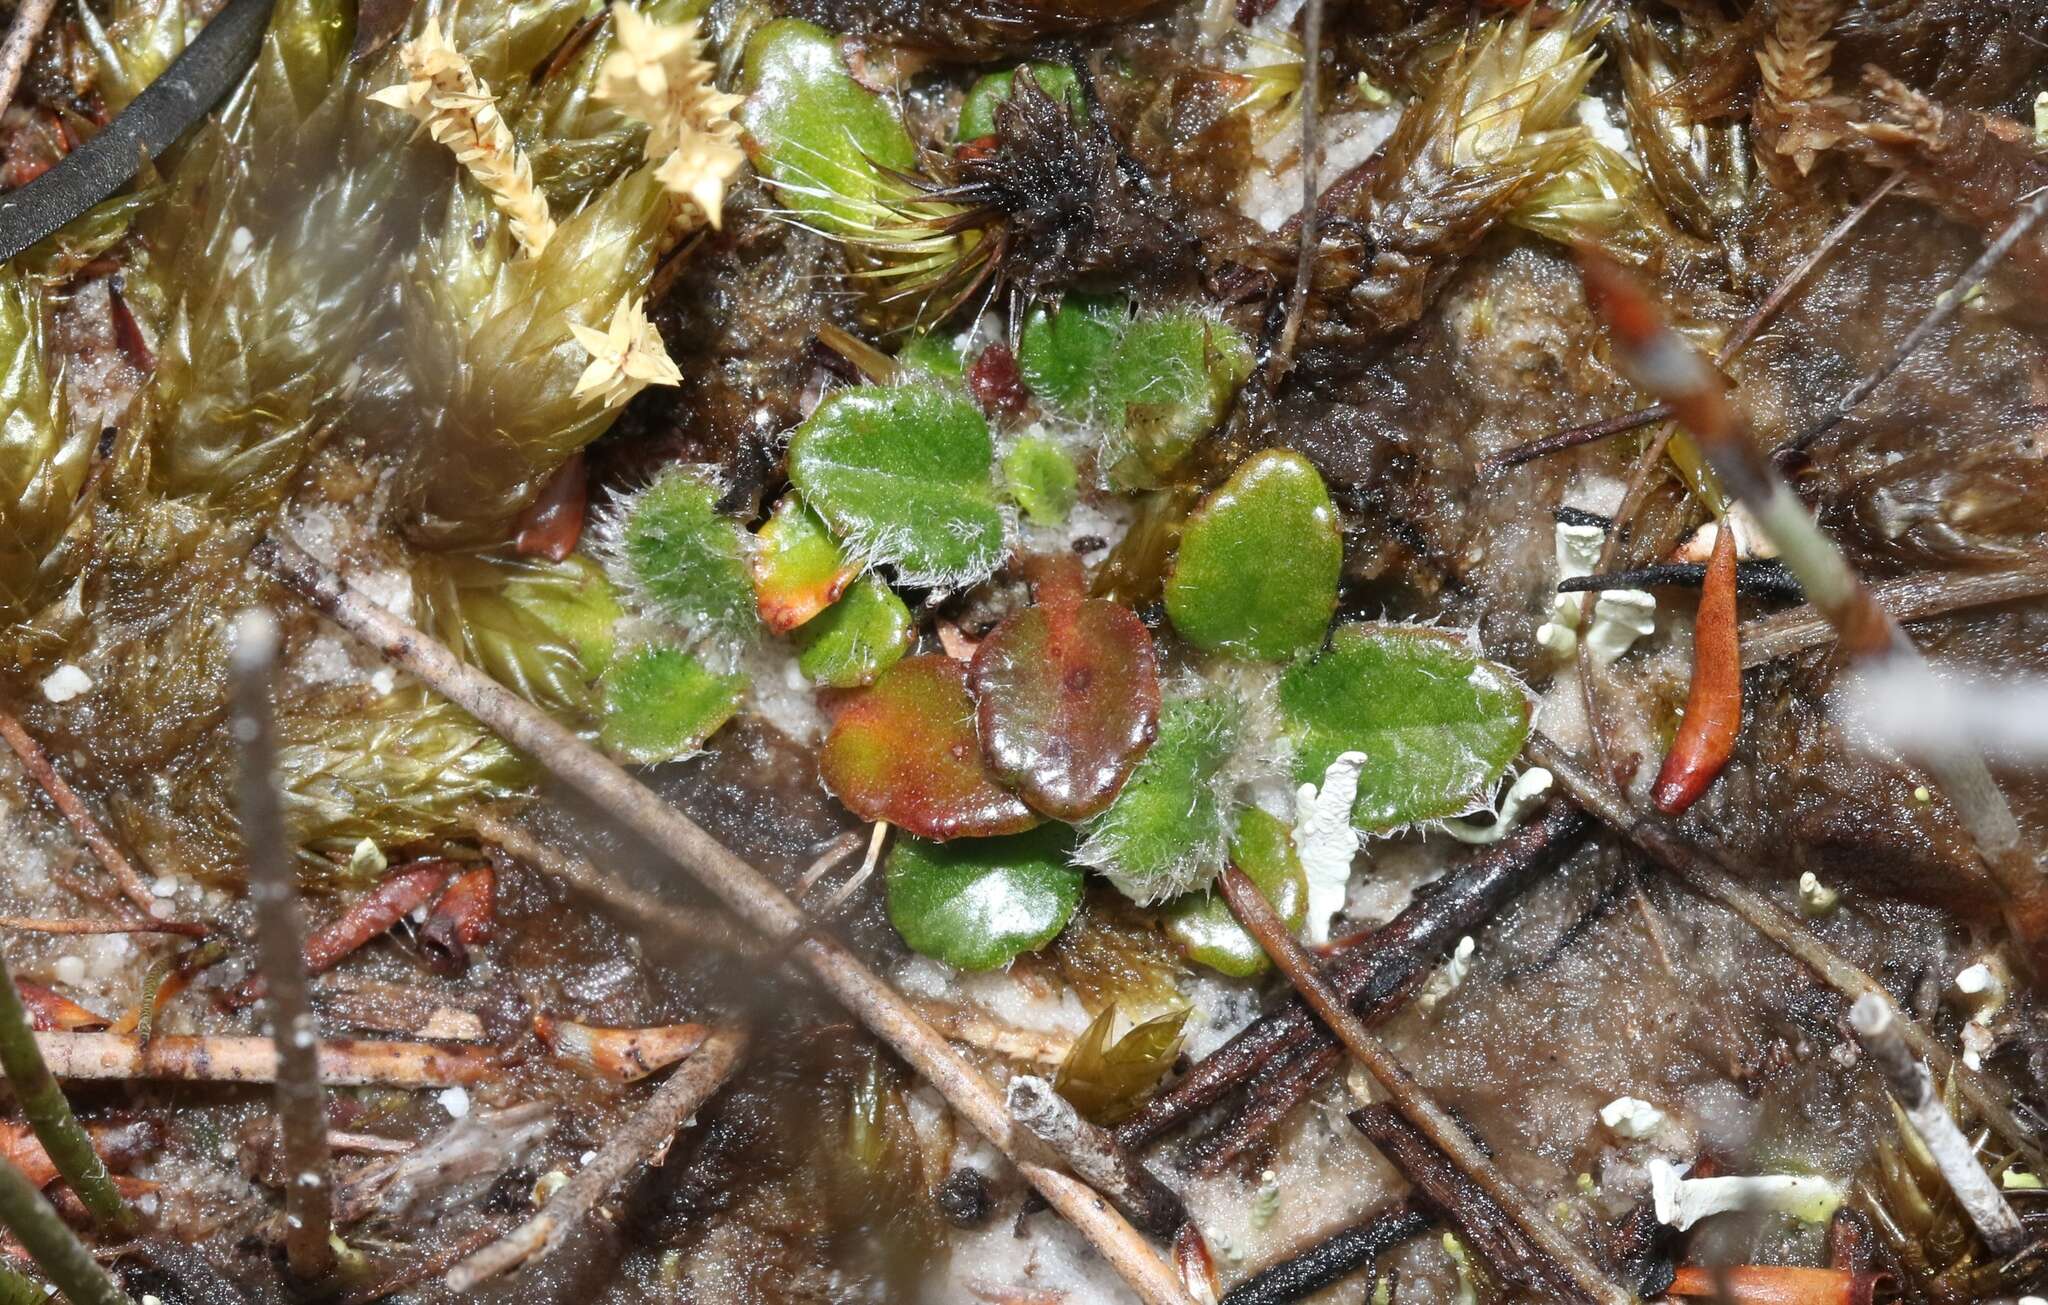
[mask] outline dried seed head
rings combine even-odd
[[[445,40],[437,20],[430,20],[419,37],[400,46],[399,56],[409,80],[373,93],[371,100],[402,110],[423,124],[433,140],[448,147],[509,219],[512,232],[526,256],[538,257],[556,231],[545,196],[534,186],[529,161],[519,149],[497,108],[491,89],[476,76],[467,59]]]
[[[647,316],[641,300],[620,299],[607,330],[601,331],[577,323],[570,326],[576,341],[593,357],[575,386],[574,395],[601,393],[603,407],[619,408],[650,384],[679,385],[682,374],[667,354],[659,333]]]
[[[732,115],[744,97],[719,91],[714,83],[715,65],[704,57],[699,21],[676,25],[652,22],[623,2],[612,5],[617,44],[602,66],[597,98],[649,127],[645,158],[662,161],[655,174],[669,192],[692,207],[686,214],[718,227],[726,183],[737,173],[745,158],[737,144],[738,126]]]

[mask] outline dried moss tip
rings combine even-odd
[[[654,175],[671,195],[684,203],[678,219],[719,227],[726,186],[744,163],[734,114],[743,97],[718,90],[714,82],[715,65],[704,57],[704,44],[697,19],[680,25],[651,21],[623,2],[611,6],[617,44],[602,66],[597,98],[649,127],[644,157],[660,161]]]
[[[423,124],[433,140],[449,148],[508,218],[513,235],[528,258],[540,255],[556,230],[545,196],[535,187],[528,159],[518,148],[499,111],[490,88],[476,75],[467,58],[447,42],[436,19],[430,19],[419,37],[400,46],[399,57],[410,79],[371,94],[371,100],[402,110]]]
[[[570,328],[578,344],[590,354],[592,360],[582,373],[573,392],[578,397],[598,393],[605,408],[620,408],[650,384],[680,385],[681,372],[667,354],[660,334],[648,317],[642,300],[621,298],[605,331],[575,323]]]

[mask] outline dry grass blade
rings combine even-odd
[[[772,941],[788,947],[825,988],[934,1086],[960,1115],[1009,1157],[1055,1210],[1072,1222],[1144,1302],[1187,1305],[1187,1293],[1164,1259],[1097,1192],[1037,1158],[1038,1143],[1017,1131],[997,1090],[891,987],[837,941],[810,935],[808,918],[772,882],[612,762],[541,711],[463,663],[430,637],[392,616],[292,544],[271,536],[252,555],[255,564],[322,613],[526,751],[561,779],[647,839]]]
[[[333,1267],[332,1212],[325,1102],[318,1055],[318,1029],[311,1002],[308,970],[302,955],[305,935],[292,856],[275,779],[276,749],[270,702],[278,654],[278,628],[268,612],[250,611],[239,619],[230,665],[232,733],[240,749],[239,802],[261,971],[267,981],[270,1022],[279,1047],[275,1102],[282,1129],[286,1187],[286,1252],[291,1271],[302,1281],[316,1281]]]
[[[1541,1212],[1529,1204],[1449,1114],[1436,1104],[1378,1038],[1348,1009],[1246,874],[1228,865],[1218,882],[1234,914],[1330,1029],[1387,1092],[1398,1114],[1508,1219],[1530,1281],[1523,1284],[1544,1291],[1550,1299],[1608,1302],[1612,1305],[1630,1305],[1633,1296],[1611,1280]],[[1510,1266],[1497,1263],[1494,1267],[1505,1272]]]
[[[458,1293],[470,1292],[483,1283],[558,1248],[635,1166],[663,1152],[686,1122],[722,1087],[739,1063],[747,1037],[741,1031],[716,1032],[660,1086],[643,1107],[532,1217],[513,1231],[460,1262],[446,1274],[446,1286]]]

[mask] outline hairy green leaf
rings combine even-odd
[[[679,759],[697,751],[736,712],[748,681],[742,674],[718,675],[691,653],[669,645],[649,644],[618,653],[602,679],[603,703],[599,740],[619,760],[648,766]]]
[[[807,507],[799,496],[790,493],[778,503],[767,520],[755,533],[752,567],[760,618],[771,632],[784,633],[803,625],[837,601],[859,569],[847,560],[821,518]]]
[[[642,489],[619,500],[607,514],[599,530],[600,545],[611,571],[629,598],[644,614],[681,629],[726,657],[753,638],[757,629],[754,583],[746,557],[747,541],[740,525],[717,510],[720,489],[696,470],[677,466],[664,471]]]
[[[993,445],[986,422],[970,399],[947,387],[916,384],[843,390],[828,396],[792,436],[788,454],[790,479],[860,559],[892,565],[903,584],[952,587],[973,583],[992,573],[1005,554],[1005,526],[992,479]]]
[[[1004,455],[1002,465],[1005,492],[1032,524],[1055,527],[1064,525],[1078,498],[1079,476],[1073,461],[1056,443],[1040,437],[1026,437],[1016,441]]]
[[[908,172],[916,167],[916,150],[896,108],[854,80],[841,57],[837,37],[817,26],[791,18],[765,23],[748,41],[742,82],[748,98],[740,114],[750,152],[791,208],[824,230],[859,234],[867,220],[864,204],[885,187],[877,166]]]
[[[1241,709],[1221,692],[1169,699],[1160,710],[1156,739],[1108,809],[1085,825],[1086,840],[1076,851],[1076,859],[1099,869],[1128,897],[1141,904],[1153,903],[1204,885],[1220,870],[1233,815],[1228,793],[1221,791],[1221,776],[1241,734]]]
[[[1337,627],[1326,650],[1291,667],[1280,680],[1279,699],[1283,718],[1296,746],[1296,775],[1300,781],[1320,783],[1327,767],[1343,752],[1358,751],[1366,755],[1353,817],[1358,827],[1377,833],[1463,813],[1489,792],[1521,749],[1531,728],[1529,696],[1507,668],[1477,656],[1461,638],[1430,629],[1355,623]]]

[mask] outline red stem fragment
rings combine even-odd
[[[15,986],[25,1009],[29,1014],[33,1031],[73,1031],[105,1029],[110,1021],[49,988],[26,980],[15,980]]]
[[[1694,667],[1684,718],[1651,792],[1655,806],[1666,815],[1679,815],[1697,800],[1716,779],[1732,755],[1740,723],[1742,702],[1741,661],[1737,620],[1735,531],[1724,528],[1717,533],[1698,608],[1694,633]]]
[[[562,562],[576,549],[584,526],[587,504],[587,471],[584,455],[579,452],[570,457],[545,484],[539,494],[517,520],[513,544],[514,551],[522,556],[537,556],[553,562]]]
[[[371,940],[389,931],[397,922],[416,909],[433,900],[447,882],[451,864],[443,860],[421,861],[386,877],[376,888],[344,911],[341,915],[306,938],[301,954],[309,977],[326,972]],[[229,1007],[240,1007],[261,998],[266,989],[261,976],[255,974],[226,999]]]
[[[1731,1305],[1870,1305],[1878,1288],[1888,1282],[1887,1275],[1831,1269],[1784,1266],[1740,1265],[1717,1267],[1679,1266],[1668,1294],[1675,1297],[1701,1297]]]
[[[431,966],[441,973],[455,973],[467,967],[469,948],[489,942],[494,930],[495,870],[487,864],[459,874],[435,904],[419,932],[419,939]]]

